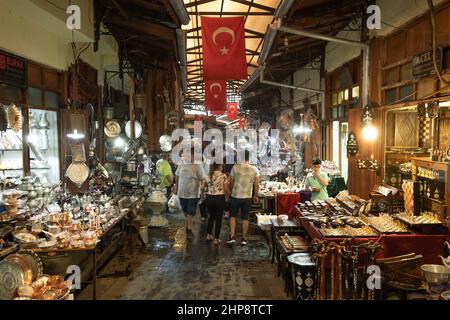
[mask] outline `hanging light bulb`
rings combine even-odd
[[[368,141],[375,141],[378,135],[378,131],[376,127],[375,127],[370,123],[369,123],[363,127],[362,132],[363,138]]]

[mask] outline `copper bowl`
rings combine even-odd
[[[53,275],[55,276],[50,276],[47,281],[47,286],[52,287],[58,287],[63,283],[65,283],[64,278],[58,275]]]

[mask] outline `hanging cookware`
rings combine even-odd
[[[171,151],[172,147],[172,143],[171,136],[167,135],[162,135],[159,139],[160,147],[162,151],[167,152]]]
[[[106,179],[110,178],[109,177],[109,174],[105,167],[99,163],[97,163],[96,168],[96,170]]]
[[[13,131],[17,132],[21,130],[22,126],[21,112],[18,109],[14,104],[11,104],[8,109],[8,120],[9,126]]]
[[[108,120],[113,119],[114,117],[114,108],[112,107],[105,107],[104,110],[104,118]]]
[[[108,162],[103,165],[103,166],[109,175],[111,175],[111,174],[114,170],[115,168],[113,163],[109,162]]]
[[[110,138],[114,138],[118,136],[120,134],[121,130],[120,124],[116,121],[112,120],[107,122],[104,128],[104,132],[106,136]]]
[[[127,164],[127,171],[133,172],[136,171],[136,161],[128,161]]]
[[[108,151],[105,156],[106,160],[109,162],[115,161],[116,156],[115,156],[114,152],[110,151]]]
[[[65,175],[71,181],[79,187],[88,179],[89,175],[89,168],[84,162],[81,162],[77,163],[71,163],[68,168]]]
[[[135,125],[135,137],[133,138],[137,139],[141,137],[142,133],[142,127],[139,121],[134,121]],[[127,136],[127,137],[132,138],[131,135],[131,121],[128,121],[125,126],[125,132]]]

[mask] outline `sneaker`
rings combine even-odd
[[[201,217],[201,221],[202,223],[206,222],[206,217]]]
[[[244,237],[241,241],[241,245],[245,246],[246,244],[247,246],[247,241]]]
[[[224,219],[228,219],[229,217],[229,212],[224,212]]]
[[[230,238],[227,242],[227,244],[235,244],[236,242],[235,238],[230,236]]]

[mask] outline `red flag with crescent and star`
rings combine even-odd
[[[238,106],[237,102],[228,102],[227,105],[227,119],[230,121],[236,120],[237,118],[237,112]]]
[[[245,117],[240,117],[239,122],[239,128],[241,129],[245,129],[246,124],[246,120]]]
[[[244,17],[231,17],[223,18],[201,17],[203,68],[203,76],[205,80],[247,80],[247,70],[245,39],[245,22]]]
[[[225,80],[205,80],[205,110],[210,112],[215,115],[219,115],[224,114],[226,108],[227,90],[227,84]]]

